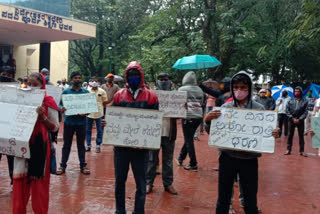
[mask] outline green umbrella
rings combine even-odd
[[[172,68],[178,69],[181,70],[191,70],[195,69],[212,68],[221,65],[221,63],[219,60],[212,56],[208,55],[195,55],[191,56],[186,56],[176,61]]]

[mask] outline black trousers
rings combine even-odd
[[[279,132],[279,137],[281,137],[283,126],[284,124],[284,135],[287,136],[288,136],[288,118],[286,114],[279,113],[278,115],[279,129],[280,129]]]
[[[304,120],[299,122],[299,124],[294,124],[292,119],[289,119],[288,123],[289,129],[289,134],[287,144],[287,150],[291,152],[293,142],[293,138],[296,126],[298,129],[299,143],[300,147],[299,152],[304,152]]]
[[[233,158],[222,152],[219,158],[219,170],[218,193],[218,198],[216,210],[216,214],[228,214],[234,182],[236,178],[237,174],[239,174],[240,184],[242,189],[244,201],[244,209],[246,214],[258,214],[257,202],[258,182],[258,158],[249,159],[245,159]]]
[[[133,214],[144,214],[145,212],[144,208],[146,196],[146,175],[148,156],[148,150],[144,149],[139,149],[120,147],[114,147],[114,157],[115,179],[115,190],[116,206],[116,210],[115,214],[125,214],[126,212],[125,203],[126,199],[125,194],[126,187],[126,182],[130,164],[133,173],[136,185],[135,201],[134,206],[134,210]]]
[[[175,143],[174,141],[170,141],[168,137],[161,137],[162,160],[162,178],[164,187],[166,187],[172,185],[173,181],[173,158]],[[159,152],[161,150],[150,150],[149,153],[149,158],[147,172],[147,185],[149,185],[153,186],[154,180],[156,176],[156,170],[157,164],[159,160],[158,158]]]
[[[195,154],[194,140],[194,136],[195,132],[200,124],[202,120],[202,118],[200,119],[189,119],[191,120],[182,119],[182,126],[184,138],[184,144],[180,152],[180,154],[178,158],[181,161],[185,160],[186,157],[189,153],[190,162],[190,166],[197,166],[196,153]]]
[[[62,155],[60,167],[65,168],[67,167],[67,161],[68,161],[71,150],[72,142],[74,133],[76,133],[76,137],[78,153],[78,157],[80,162],[80,167],[81,169],[85,167],[86,167],[85,154],[85,144],[86,130],[86,126],[84,125],[72,125],[64,124],[64,129],[63,136],[64,142],[62,150]]]

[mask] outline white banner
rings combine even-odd
[[[35,125],[38,116],[36,112],[37,107],[42,105],[43,100],[45,91],[40,89],[32,90],[22,90],[16,87],[12,87],[8,86],[0,85],[0,153],[25,158],[30,158],[29,141]]]
[[[315,133],[315,134],[312,138],[312,148],[320,148],[320,117],[312,117],[311,120],[311,125],[312,129]]]
[[[275,140],[272,135],[272,131],[276,128],[277,120],[277,113],[273,111],[268,111],[251,109],[229,108],[214,108],[213,110],[217,109],[221,109],[222,115],[217,119],[212,120],[211,123],[209,141],[209,145],[228,149],[247,151],[253,152],[270,153],[274,153],[274,146]]]
[[[126,147],[144,148],[155,149],[159,149],[161,140],[162,124],[163,112],[152,110],[132,108],[112,107],[107,107],[105,119],[108,125],[104,129],[103,142],[104,144],[111,145]]]
[[[64,106],[67,110],[66,109],[65,115],[70,115],[85,114],[98,112],[98,108],[95,93],[85,93],[81,94],[62,94],[63,107]]]
[[[174,91],[170,91],[156,90],[154,91],[153,91],[157,96],[159,100],[159,110],[164,112],[164,117],[177,118],[186,118],[187,114],[186,104],[187,102],[187,92],[185,91],[180,92]]]
[[[57,86],[50,85],[46,85],[46,91],[48,96],[52,96],[58,106],[61,100],[62,92],[62,88],[61,88]]]

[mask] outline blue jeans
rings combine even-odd
[[[87,146],[90,147],[91,147],[91,143],[92,129],[93,123],[95,120],[97,133],[96,140],[96,144],[98,148],[102,142],[103,130],[101,123],[102,119],[102,116],[101,118],[95,119],[87,118],[86,124],[87,122],[86,129],[86,134]]]
[[[67,168],[67,162],[69,158],[74,133],[76,133],[76,137],[78,153],[78,157],[80,162],[80,168],[82,168],[86,167],[85,154],[85,134],[86,126],[84,125],[69,125],[65,123],[64,125],[64,129],[63,138],[64,142],[62,150],[62,157],[60,166],[63,168]]]
[[[148,156],[148,150],[142,149],[138,149],[119,147],[114,147],[114,157],[115,179],[116,179],[115,184],[116,214],[126,214],[125,203],[125,187],[129,169],[130,162],[133,173],[136,185],[135,203],[134,210],[134,214],[144,214],[144,208],[146,196],[146,176]]]

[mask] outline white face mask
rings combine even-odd
[[[98,83],[94,81],[95,82],[90,82],[90,85],[93,87],[98,87],[100,85]]]

